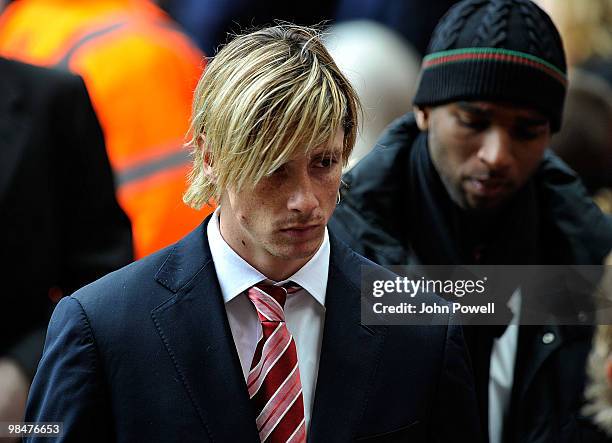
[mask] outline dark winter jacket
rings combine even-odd
[[[358,252],[380,264],[389,265],[418,263],[432,264],[601,264],[612,247],[612,219],[601,212],[588,196],[576,174],[551,152],[547,151],[541,164],[532,178],[491,223],[475,223],[452,202],[429,158],[426,133],[420,133],[412,114],[406,114],[391,125],[371,153],[342,178],[347,185],[342,192],[342,199],[330,223],[332,231]],[[592,328],[579,326],[522,326],[520,330],[511,400],[504,428],[504,442],[552,442],[605,441],[580,413],[584,383],[584,365],[590,346]],[[492,327],[467,327],[465,331],[473,362],[480,405],[483,430],[487,431],[488,383],[490,354],[493,340],[501,332]]]

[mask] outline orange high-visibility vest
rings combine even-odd
[[[145,0],[17,0],[10,4],[0,17],[0,55],[34,64],[60,67],[77,73],[84,78],[104,132],[109,157],[115,173],[118,199],[132,222],[136,257],[144,256],[179,239],[196,226],[212,209],[196,211],[182,203],[182,195],[186,188],[185,178],[189,168],[188,152],[182,147],[188,127],[193,91],[205,64],[204,56],[195,46],[157,6]]]

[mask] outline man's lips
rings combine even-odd
[[[307,237],[317,232],[324,225],[318,224],[312,224],[310,225],[295,225],[280,229],[280,233],[281,232],[290,236],[300,238]]]
[[[282,231],[289,231],[293,230],[298,231],[306,231],[312,229],[317,228],[321,226],[320,224],[312,224],[310,225],[296,225],[283,228],[279,229]]]
[[[466,186],[470,192],[479,196],[486,197],[493,197],[504,191],[508,186],[508,182],[505,180],[493,178],[470,177],[466,179]]]

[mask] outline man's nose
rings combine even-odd
[[[479,160],[486,164],[492,172],[502,172],[506,170],[511,166],[512,160],[512,142],[510,134],[503,129],[497,128],[491,128],[484,136],[483,143],[478,152],[478,156]]]
[[[288,202],[288,209],[290,210],[308,214],[318,207],[319,203],[314,191],[314,185],[312,179],[308,173],[303,173],[299,174],[295,174],[291,183],[291,189]]]

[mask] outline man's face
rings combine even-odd
[[[524,185],[537,168],[550,141],[551,135],[549,121],[539,112],[531,109],[511,105],[486,102],[458,102],[447,105],[417,110],[417,119],[420,129],[429,131],[428,140],[432,161],[452,199],[462,208],[483,210],[497,208]]]
[[[342,172],[343,130],[338,130],[332,143],[319,146],[308,154],[302,152],[295,155],[286,163],[269,176],[264,178],[252,189],[244,189],[239,192],[230,189],[222,196],[220,212],[221,232],[225,240],[239,255],[265,275],[276,280],[284,279],[298,270],[315,254],[322,242],[326,225],[334,210]]]

